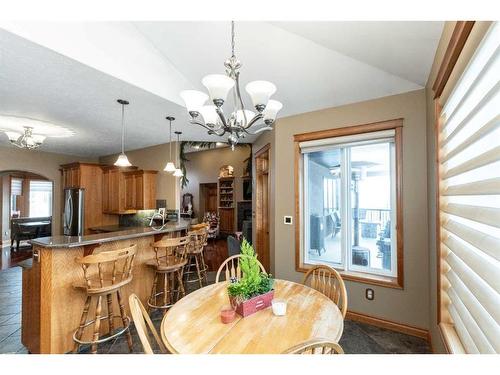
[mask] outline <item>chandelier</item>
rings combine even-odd
[[[276,86],[271,82],[259,80],[248,83],[245,88],[257,113],[245,109],[241,95],[239,77],[241,64],[235,55],[235,42],[234,21],[231,21],[231,57],[224,62],[227,74],[213,74],[205,76],[202,80],[202,84],[207,88],[209,95],[196,90],[186,90],[181,92],[180,96],[184,101],[189,114],[191,123],[201,126],[207,130],[209,135],[214,134],[221,137],[228,133],[227,141],[233,150],[235,145],[249,134],[254,135],[267,130],[271,130],[278,112],[282,107],[281,103],[270,98],[276,91]],[[232,89],[234,108],[228,116],[224,115],[222,107]],[[251,127],[260,122],[261,119],[265,125],[252,133]],[[209,97],[212,104],[205,105]]]
[[[24,127],[24,133],[20,134],[16,132],[10,131],[5,132],[9,139],[10,143],[20,148],[32,150],[39,148],[42,144],[46,137],[42,135],[33,134],[33,127]]]

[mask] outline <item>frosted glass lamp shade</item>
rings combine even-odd
[[[255,115],[255,113],[249,110],[243,110],[245,111],[239,110],[237,111],[236,112],[236,119],[237,123],[239,123],[245,125],[249,123],[253,118]],[[245,115],[246,117],[246,122],[245,119]]]
[[[120,154],[117,160],[114,164],[115,166],[122,167],[128,167],[132,165],[129,161],[127,157],[123,152],[122,154]]]
[[[19,133],[9,131],[5,132],[10,142],[16,142],[21,136],[21,134]]]
[[[253,81],[248,83],[245,88],[247,92],[250,96],[254,107],[262,106],[266,106],[269,100],[270,96],[276,92],[276,87],[273,83],[266,81]]]
[[[231,78],[225,75],[218,74],[206,75],[202,80],[202,84],[206,87],[209,92],[210,98],[215,104],[220,105],[225,101],[229,92],[235,85],[235,81]]]
[[[274,100],[269,100],[263,112],[264,120],[269,120],[273,121],[276,119],[277,113],[281,110],[283,106],[281,102]]]
[[[171,173],[175,171],[176,169],[175,165],[171,162],[168,162],[165,167],[164,170],[165,171]]]
[[[183,175],[182,170],[178,168],[176,169],[175,170],[173,174],[173,176],[178,177],[182,177]]]
[[[205,103],[208,99],[208,95],[200,91],[194,90],[185,90],[180,93],[180,95],[184,102],[186,106],[188,112],[199,112],[200,109]]]
[[[43,142],[46,138],[45,136],[41,135],[32,135],[33,139],[36,144],[42,144]]]
[[[201,107],[199,112],[202,116],[205,123],[206,124],[214,125],[216,124],[218,119],[218,115],[216,111],[216,107],[213,105],[206,105],[202,107]]]

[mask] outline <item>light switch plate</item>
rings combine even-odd
[[[288,225],[292,225],[293,224],[293,220],[292,216],[284,216],[284,224]]]

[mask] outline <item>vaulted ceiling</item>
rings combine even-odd
[[[131,103],[126,110],[126,149],[135,149],[168,142],[167,114],[175,116],[174,127],[183,131],[183,139],[216,141],[220,139],[189,123],[179,92],[185,89],[204,89],[200,82],[205,74],[224,72],[223,62],[230,54],[230,22],[83,22],[67,23],[41,22],[1,22],[0,27],[0,114],[31,117],[63,126],[76,132],[72,138],[47,138],[41,150],[87,156],[99,156],[118,152],[120,148],[120,108],[115,100],[122,97]],[[236,54],[242,62],[241,76],[242,86],[251,80],[262,79],[275,83],[278,89],[274,97],[285,104],[280,117],[416,90],[425,86],[443,26],[442,22],[236,22]],[[0,134],[0,145],[8,144],[7,136]]]

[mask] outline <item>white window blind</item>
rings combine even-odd
[[[500,24],[493,23],[442,109],[439,139],[439,150],[440,176],[439,180],[440,202],[441,264],[441,307],[446,313],[442,323],[452,325],[466,353],[500,353]]]
[[[11,181],[11,195],[15,195],[17,196],[22,195],[22,181],[24,180],[17,178],[12,178]]]

